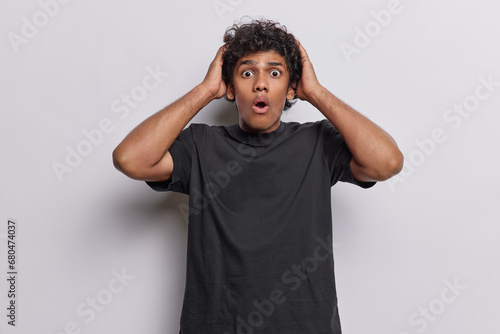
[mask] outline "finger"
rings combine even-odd
[[[297,40],[296,39],[296,43],[299,48],[299,50],[303,59],[308,59],[308,55],[305,49],[301,43]]]
[[[217,55],[219,58],[223,58],[222,57],[227,50],[228,48],[227,44],[222,45],[218,50]]]
[[[224,45],[220,46],[217,52],[217,55],[222,55],[224,52],[226,47],[227,46]]]
[[[227,48],[224,44],[223,46],[219,47],[215,56],[213,60],[213,63],[222,63],[222,59],[223,55]]]

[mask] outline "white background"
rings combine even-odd
[[[188,91],[201,81],[221,42],[224,29],[243,16],[267,17],[283,23],[306,47],[321,82],[335,94],[388,131],[396,139],[407,160],[402,175],[366,191],[343,183],[332,188],[336,271],[342,325],[345,334],[500,333],[500,247],[499,204],[500,194],[500,136],[499,125],[500,88],[499,3],[483,0],[401,0],[384,27],[377,23],[372,13],[389,8],[391,1],[291,1],[281,2],[237,0],[205,1],[72,1],[50,7],[51,16],[44,14],[38,1],[4,1],[0,4],[1,168],[0,201],[1,333],[62,333],[177,333],[185,279],[186,220],[182,208],[188,203],[185,195],[155,192],[141,182],[130,180],[112,167],[111,151],[135,125]],[[17,221],[17,266],[16,327],[7,325],[7,219]],[[233,106],[223,99],[210,104],[195,117],[194,122],[233,124],[238,118]],[[121,95],[139,94],[149,68],[163,73],[153,89],[125,115]],[[321,119],[323,115],[301,100],[281,119],[302,122]],[[70,168],[66,162],[69,150],[79,149],[88,154]],[[91,146],[83,133],[97,128],[107,122],[107,132],[96,136]],[[469,102],[467,117],[449,111],[453,106]],[[482,79],[493,81],[496,85],[478,88],[483,100],[473,97]],[[357,53],[344,54],[340,46],[357,47]],[[122,284],[113,277],[121,271],[129,277]],[[369,42],[354,31],[369,29]],[[95,317],[90,317],[91,299],[97,300]],[[62,174],[53,169],[56,164],[68,166]],[[438,134],[439,142],[430,143],[433,132]],[[35,21],[35,30],[24,27]],[[448,284],[460,286],[453,291]]]

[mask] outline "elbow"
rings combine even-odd
[[[119,171],[123,172],[124,158],[124,154],[121,152],[119,147],[118,147],[114,149],[112,155],[112,159],[114,167]]]
[[[396,175],[400,173],[403,167],[404,163],[404,157],[401,151],[398,149],[397,151],[391,159],[389,165],[390,170],[392,175],[391,176],[391,177]]]
[[[381,177],[380,181],[384,181],[396,175],[402,170],[404,163],[404,157],[402,153],[399,149],[396,149],[386,160],[384,171],[380,176]]]
[[[385,181],[398,174],[402,170],[404,162],[404,156],[397,148],[389,154],[378,155],[372,164],[364,165],[361,164],[356,160],[351,161],[351,170],[355,178],[360,181],[370,182],[375,181]]]
[[[136,179],[138,178],[133,162],[135,160],[129,156],[131,155],[122,150],[119,145],[112,153],[112,158],[113,164],[116,169],[131,178]]]
[[[158,179],[158,176],[154,174],[157,173],[154,169],[154,166],[152,167],[144,163],[145,159],[144,157],[140,155],[140,152],[128,150],[122,148],[119,146],[112,152],[112,159],[114,167],[128,177],[135,180],[144,181],[153,181]],[[165,176],[163,173],[161,176],[162,181]]]

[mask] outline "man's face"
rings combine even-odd
[[[241,57],[236,64],[233,73],[233,85],[229,85],[226,96],[230,99],[234,99],[240,114],[239,117],[239,124],[242,129],[247,132],[258,133],[265,133],[273,131],[279,127],[280,123],[280,119],[286,99],[293,99],[294,95],[293,87],[289,87],[289,73],[287,68],[285,59],[280,55],[274,51],[258,52]]]

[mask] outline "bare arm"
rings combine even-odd
[[[303,70],[302,76],[297,88],[297,96],[302,100],[308,101],[324,114],[327,119],[331,122],[343,137],[353,156],[350,164],[353,175],[358,181],[383,181],[399,173],[403,165],[403,156],[393,138],[373,122],[340,100],[320,84],[305,49],[299,44],[302,56]]]
[[[211,64],[204,80],[192,90],[181,98],[150,117],[133,129],[113,151],[113,162],[116,168],[131,178],[146,181],[159,181],[169,179],[173,171],[173,160],[168,150],[176,138],[191,119],[206,105],[211,101],[223,97],[226,93],[226,86],[222,80],[221,74],[222,66],[222,56],[225,46],[221,46]]]

